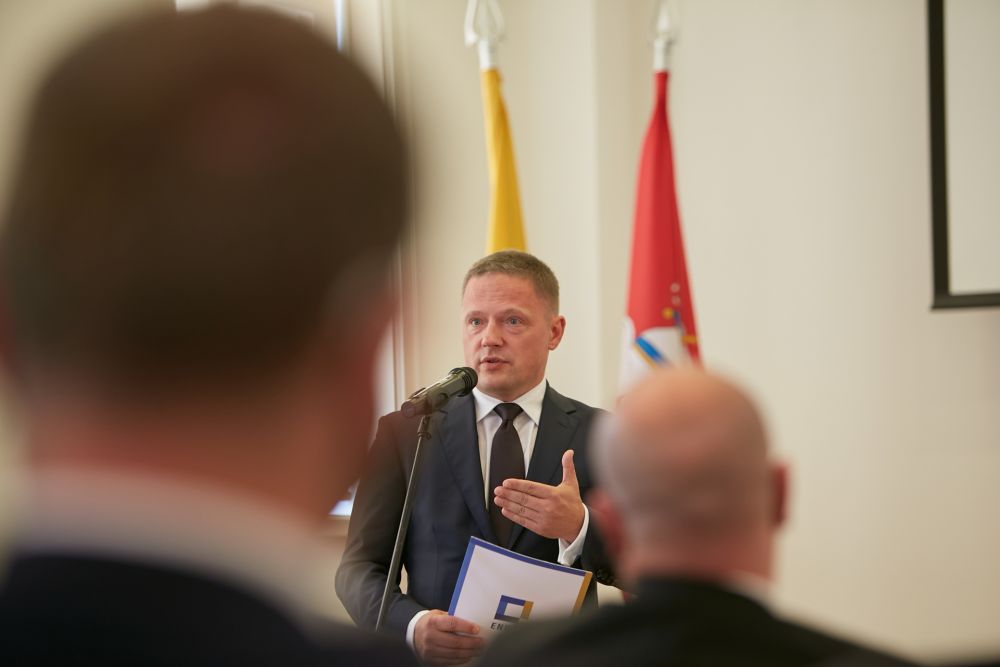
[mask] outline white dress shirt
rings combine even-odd
[[[502,422],[501,417],[493,409],[504,401],[488,395],[475,388],[472,392],[475,404],[479,452],[484,484],[484,504],[488,509],[493,490],[489,483],[489,468],[493,439]],[[514,420],[513,424],[518,434],[524,454],[524,470],[529,471],[548,381],[543,379],[540,383],[509,403],[515,403],[523,410]],[[581,555],[589,523],[589,511],[584,504],[584,517],[580,532],[572,543],[559,538],[558,562],[570,567]],[[428,611],[421,611],[414,615],[407,627],[406,640],[412,648],[416,623]]]

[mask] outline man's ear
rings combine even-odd
[[[376,387],[376,367],[381,346],[396,309],[396,301],[387,290],[373,296],[346,325],[331,322],[326,337],[326,352],[314,370],[314,378],[320,387],[321,401],[325,406],[324,412],[335,432],[335,441],[326,445],[337,449],[338,481],[344,490],[359,476],[371,435],[371,427],[375,420],[374,396]]]
[[[566,321],[565,317],[560,315],[554,315],[551,321],[550,330],[550,338],[548,348],[551,351],[555,350],[560,343],[565,331]]]
[[[621,516],[608,495],[600,489],[592,489],[587,496],[587,505],[589,509],[591,518],[595,522],[608,554],[615,563],[620,562],[625,543],[624,528],[621,520]]]
[[[6,285],[0,285],[0,380],[8,382],[17,382],[20,378],[18,365],[13,343],[13,335],[10,312],[8,305]]]
[[[333,322],[328,325],[332,330],[330,336],[334,349],[331,356],[332,366],[329,371],[336,376],[332,384],[340,400],[349,403],[357,403],[356,408],[371,403],[375,386],[375,372],[381,346],[390,327],[396,307],[396,299],[386,290],[373,296],[347,324]]]
[[[789,473],[787,465],[782,462],[773,462],[770,467],[770,493],[771,503],[770,514],[772,525],[776,528],[782,527],[787,519]]]

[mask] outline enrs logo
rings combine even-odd
[[[515,623],[529,618],[533,605],[532,601],[515,598],[510,596],[502,595],[495,615],[495,620],[505,622]]]

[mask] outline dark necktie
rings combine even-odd
[[[502,422],[493,439],[490,458],[489,481],[489,506],[491,523],[500,546],[507,547],[514,524],[510,519],[502,515],[500,506],[496,506],[494,489],[502,484],[506,478],[525,478],[524,454],[517,431],[513,423],[515,418],[522,412],[522,408],[515,403],[500,403],[494,409],[501,418]]]

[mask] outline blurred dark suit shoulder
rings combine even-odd
[[[850,666],[902,666],[910,663],[773,616],[764,606],[749,598],[713,584],[678,579],[648,582],[641,586],[636,600],[624,606],[603,607],[595,612],[569,619],[524,624],[501,635],[491,647],[482,663],[482,667],[571,667],[616,665],[622,667],[666,666],[689,667],[714,667],[730,665],[744,667],[787,667],[824,664]]]
[[[404,644],[331,623],[306,629],[272,603],[236,586],[165,567],[93,558],[42,555],[16,557],[0,588],[0,664],[9,665],[367,665],[378,666],[415,665],[415,659]]]

